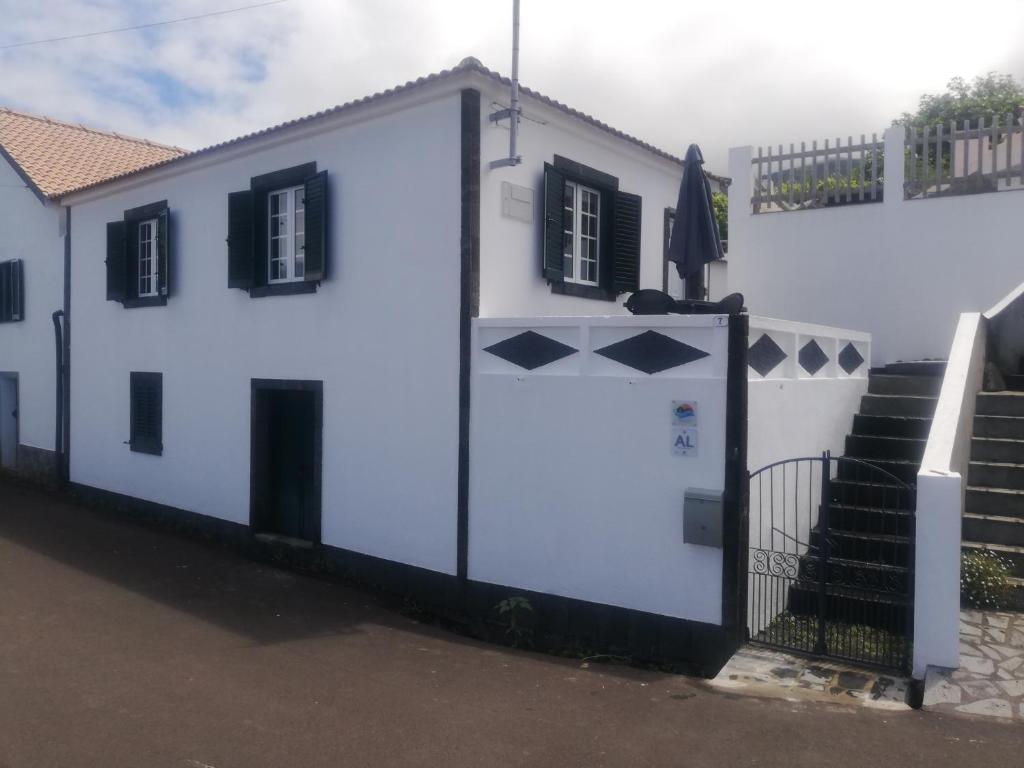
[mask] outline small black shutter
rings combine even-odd
[[[162,450],[162,373],[130,372],[130,447],[132,451],[160,455]]]
[[[563,222],[565,190],[565,175],[553,166],[545,162],[544,173],[544,218],[542,272],[544,278],[552,282],[561,282],[564,277],[564,246],[563,242],[564,230]]]
[[[106,266],[106,278],[107,300],[124,302],[127,296],[126,226],[125,221],[121,220],[107,223]]]
[[[23,263],[21,259],[16,259],[10,262],[11,273],[10,278],[11,304],[11,321],[18,321],[24,319],[24,288]]]
[[[170,258],[169,223],[169,210],[165,208],[157,215],[157,250],[159,285],[159,295],[165,297],[169,296],[170,280],[169,270]]]
[[[247,289],[254,285],[254,268],[255,264],[253,219],[254,207],[254,195],[251,189],[237,192],[229,193],[228,208],[228,287]]]
[[[616,195],[614,215],[614,231],[612,277],[612,290],[617,293],[638,291],[639,287],[640,264],[641,218],[642,201],[640,196],[619,191]]]
[[[327,171],[321,171],[305,181],[304,189],[305,225],[305,281],[322,281],[327,273],[327,218],[328,214],[327,199]]]
[[[8,322],[13,319],[12,314],[12,262],[9,261],[0,263],[0,322]]]

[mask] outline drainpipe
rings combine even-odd
[[[56,403],[55,438],[54,443],[57,463],[55,469],[56,479],[59,485],[63,479],[64,457],[65,453],[63,443],[63,416],[64,394],[64,351],[63,332],[61,320],[64,316],[64,310],[57,310],[52,313],[55,337],[56,365]]]

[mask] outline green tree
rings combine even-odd
[[[720,192],[712,192],[712,204],[713,212],[719,231],[719,235],[722,240],[728,240],[728,198],[727,194]]]
[[[947,126],[951,120],[955,120],[958,129],[966,119],[971,127],[976,127],[979,118],[984,117],[987,124],[992,125],[992,119],[998,116],[1001,124],[1008,114],[1018,120],[1024,113],[1024,84],[1011,75],[990,72],[969,82],[960,77],[954,78],[948,82],[946,92],[938,94],[925,94],[920,97],[917,110],[913,112],[904,112],[893,124],[921,128],[942,125]]]

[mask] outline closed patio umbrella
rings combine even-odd
[[[684,170],[674,220],[668,258],[675,263],[680,276],[685,282],[687,299],[703,299],[703,277],[705,264],[724,256],[716,220],[713,213],[711,184],[704,171],[702,154],[697,144],[690,144],[684,160]]]

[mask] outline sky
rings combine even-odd
[[[942,91],[949,79],[1000,71],[1024,79],[1024,0],[991,0],[977,6],[939,0],[866,0],[845,4],[781,0],[700,2],[640,0],[522,0],[520,80],[525,85],[680,156],[693,141],[701,145],[709,170],[726,174],[728,147],[798,142],[881,131],[925,93]],[[511,0],[292,0],[243,12],[138,31],[3,49],[19,42],[149,23],[249,5],[255,0],[0,0],[0,105],[195,149],[373,93],[451,66],[470,55],[506,75],[511,67]]]

